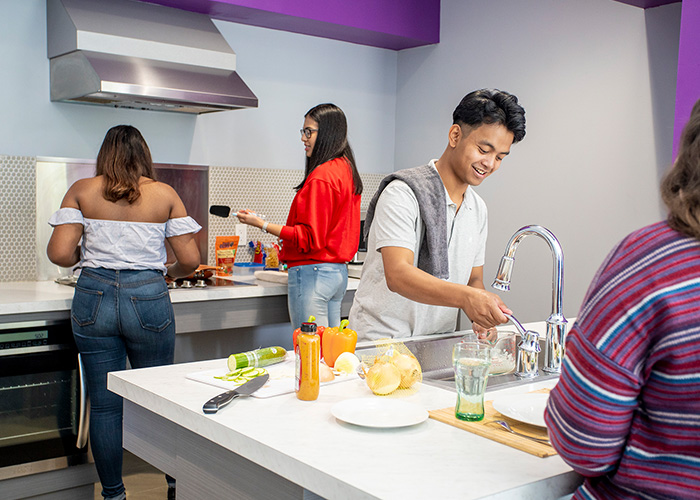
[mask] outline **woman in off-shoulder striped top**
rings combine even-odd
[[[70,187],[58,211],[48,221],[54,228],[47,250],[50,260],[59,266],[72,267],[78,264],[81,270],[71,307],[73,335],[83,363],[91,405],[90,440],[104,499],[123,500],[126,495],[122,477],[122,398],[107,390],[107,372],[126,369],[127,356],[132,367],[139,368],[173,363],[175,332],[173,311],[164,274],[174,277],[183,277],[192,273],[200,264],[200,255],[193,235],[202,228],[187,213],[181,199],[170,186],[156,181],[149,148],[139,131],[133,127],[121,125],[108,130],[98,155],[95,177],[79,180]],[[177,261],[166,268],[165,239],[170,243]],[[174,496],[174,479],[168,478],[170,496]]]

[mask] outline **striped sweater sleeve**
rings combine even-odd
[[[620,459],[631,427],[633,414],[637,407],[637,398],[641,389],[641,382],[639,378],[606,357],[581,335],[576,328],[569,335],[566,358],[560,380],[549,399],[547,415],[550,438],[564,460],[583,476],[598,476],[613,470]]]
[[[588,478],[574,498],[700,498],[700,242],[674,231],[664,222],[642,228],[625,238],[608,256],[590,286],[575,324],[566,341],[566,353],[559,382],[550,395],[545,418],[553,445],[568,464]]]

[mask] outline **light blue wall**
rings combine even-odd
[[[345,111],[348,121],[350,141],[361,172],[390,172],[393,168],[395,117],[397,52],[388,50],[220,21],[216,21],[217,26],[237,54],[237,71],[260,99],[260,108],[202,115],[198,118],[191,161],[195,163],[275,168],[303,168],[304,154],[299,132],[305,112],[318,103],[333,102]]]
[[[188,163],[196,121],[195,117],[161,113],[117,109],[92,106],[49,102],[49,62],[46,55],[46,8],[44,0],[0,0],[0,15],[2,22],[0,33],[0,153],[11,155],[71,157],[76,158],[95,158],[105,133],[112,126],[123,123],[134,125],[142,131],[150,146],[155,160],[161,162]]]
[[[303,113],[319,102],[334,102],[344,109],[348,117],[351,143],[363,172],[389,172],[393,167],[397,51],[388,50],[218,21],[217,25],[237,54],[238,71],[261,101],[258,109],[228,111],[198,116],[146,111],[125,110],[67,103],[52,103],[49,99],[49,62],[46,56],[45,0],[0,0],[0,15],[3,20],[0,32],[0,117],[0,153],[12,155],[95,158],[106,129],[121,123],[132,124],[142,131],[157,162],[185,163],[270,168],[303,168],[304,155],[298,132],[303,122]]]

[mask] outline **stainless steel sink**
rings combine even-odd
[[[467,332],[461,331],[448,334],[443,334],[396,340],[403,343],[417,358],[423,371],[423,382],[432,385],[455,391],[454,372],[452,366],[452,348]],[[542,371],[544,363],[544,340],[540,340],[542,351],[538,358],[540,376],[529,379],[519,378],[512,373],[500,375],[489,375],[487,384],[487,388],[501,388],[557,378],[559,374],[548,374]],[[364,355],[372,355],[377,349],[373,346],[358,346],[356,353],[362,360]]]

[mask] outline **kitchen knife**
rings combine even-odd
[[[235,397],[250,395],[262,387],[269,380],[269,374],[265,374],[260,376],[256,377],[233,390],[225,392],[211,399],[204,404],[203,411],[206,414],[211,414],[215,413],[220,409],[232,401]]]

